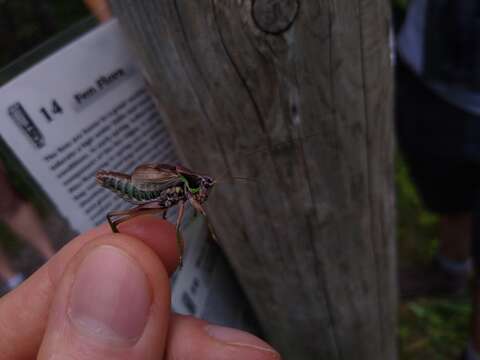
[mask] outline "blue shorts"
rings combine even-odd
[[[396,117],[396,126],[398,142],[407,163],[414,182],[427,208],[434,212],[441,214],[455,214],[475,211],[478,202],[480,191],[480,116],[468,113],[444,100],[427,87],[407,66],[400,62],[397,66]]]

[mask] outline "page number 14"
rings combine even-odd
[[[52,100],[51,104],[49,106],[41,108],[40,111],[44,117],[47,121],[48,122],[52,122],[54,119],[55,115],[61,114],[63,113],[63,109],[62,108],[57,101],[58,100]]]

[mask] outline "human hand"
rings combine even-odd
[[[101,359],[230,360],[277,360],[281,357],[266,343],[250,334],[237,330],[212,325],[191,317],[170,314],[170,276],[176,269],[178,258],[174,226],[162,220],[150,217],[139,217],[121,225],[121,234],[113,234],[108,226],[103,225],[75,238],[19,287],[0,299],[0,353],[3,359],[54,359],[97,360]]]

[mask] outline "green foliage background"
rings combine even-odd
[[[407,7],[408,3],[409,0],[393,0],[392,2],[394,7],[402,9],[405,9]]]

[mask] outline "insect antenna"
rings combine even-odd
[[[259,180],[245,177],[229,176],[224,176],[215,181],[215,183],[227,183],[237,181],[237,180],[249,182],[261,183]]]

